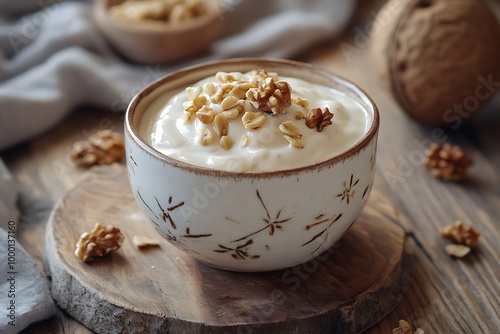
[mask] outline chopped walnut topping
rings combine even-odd
[[[184,102],[183,105],[184,110],[193,114],[200,110],[202,108],[207,104],[208,100],[206,95],[199,95],[194,98],[194,99]],[[196,94],[194,89],[192,89],[190,94],[189,92],[188,95],[191,94],[191,95]],[[191,89],[193,87],[187,87]]]
[[[285,109],[291,105],[291,93],[292,89],[288,83],[284,81],[277,81],[275,82],[273,78],[268,76],[262,80],[262,77],[267,74],[265,71],[259,71],[255,77],[258,81],[258,87],[249,89],[246,93],[246,96],[250,101],[253,107],[260,110],[274,114],[285,113]]]
[[[240,113],[239,108],[237,107],[226,111],[222,111],[219,115],[220,115],[226,118],[227,119],[234,119],[238,117]]]
[[[196,113],[197,109],[193,101],[191,100],[183,103],[183,107],[185,111],[190,113],[192,114]]]
[[[200,131],[198,139],[202,146],[208,146],[214,143],[215,139],[213,133],[208,128],[204,128]]]
[[[188,100],[192,100],[196,99],[202,92],[204,90],[200,87],[187,87],[186,90]]]
[[[293,103],[303,108],[307,108],[309,104],[308,100],[303,98],[296,98],[292,100]]]
[[[94,165],[108,165],[121,160],[125,154],[124,141],[123,136],[110,130],[102,130],[89,137],[88,141],[82,141],[76,142],[73,146],[70,158],[77,166],[84,167],[90,167]]]
[[[476,246],[479,238],[481,234],[471,226],[464,226],[463,222],[458,221],[454,224],[446,226],[440,230],[440,233],[443,238],[450,240],[456,243],[463,244],[472,248]]]
[[[286,135],[287,135],[294,138],[298,138],[302,137],[300,130],[294,122],[290,121],[284,121],[286,122],[282,122],[279,126],[279,130]]]
[[[97,222],[93,229],[90,233],[85,232],[81,236],[76,245],[75,256],[85,263],[91,261],[96,257],[101,257],[111,252],[119,249],[123,242],[124,236],[118,228],[111,225],[104,227]]]
[[[246,129],[253,130],[259,128],[264,124],[266,123],[267,119],[265,115],[259,112],[245,112],[245,113],[242,118],[242,121]]]
[[[308,113],[306,117],[306,125],[310,128],[314,128],[318,126],[322,119],[322,112],[321,108],[312,108]]]
[[[231,82],[240,80],[242,76],[242,73],[238,72],[232,72],[228,73],[224,72],[217,72],[215,76],[218,81],[218,82],[223,83]]]
[[[305,144],[303,138],[291,137],[287,135],[282,136],[293,146],[300,149],[304,148]]]
[[[228,132],[228,128],[229,124],[227,119],[223,116],[220,114],[219,114],[215,116],[214,121],[214,127],[219,137],[226,136]]]
[[[458,146],[453,146],[449,144],[440,145],[436,143],[433,143],[426,152],[427,156],[424,162],[425,167],[430,171],[432,175],[445,181],[460,181],[465,178],[467,170],[472,164],[472,160],[466,156]]]
[[[241,137],[240,144],[241,147],[247,147],[250,143],[250,137],[247,135],[245,135]]]
[[[207,82],[209,83],[204,84],[202,92],[210,96],[211,96],[216,93],[216,91],[217,87],[216,87],[215,83],[211,82]],[[188,93],[188,99],[190,99],[189,92]]]
[[[285,121],[279,125],[279,129],[284,135],[283,137],[293,146],[300,149],[304,148],[305,144],[303,139],[302,138],[302,134],[296,124],[292,121]]]
[[[134,236],[133,239],[133,244],[139,248],[141,248],[159,246],[160,244],[159,240],[151,238],[144,236]]]
[[[471,249],[469,246],[458,244],[449,244],[445,246],[445,248],[446,252],[450,255],[457,258],[462,258],[466,256],[466,255],[470,253]]]
[[[306,119],[306,116],[300,111],[296,111],[295,115],[295,119],[298,120]]]
[[[200,95],[193,99],[193,102],[196,108],[196,110],[200,110],[201,108],[207,104],[208,100],[206,95]]]
[[[230,150],[234,144],[234,143],[230,137],[226,136],[222,136],[219,141],[220,146],[225,150]]]
[[[419,328],[415,331],[414,331],[407,321],[403,320],[399,320],[399,327],[393,329],[392,333],[395,334],[424,334],[424,332],[423,330]]]
[[[205,124],[209,124],[213,123],[214,119],[215,116],[214,111],[211,107],[205,106],[204,105],[201,109],[196,112],[196,116],[201,122]]]
[[[193,118],[193,114],[187,111],[184,111],[182,117],[183,123],[189,123]]]
[[[234,96],[229,96],[225,98],[224,99],[221,103],[222,110],[226,111],[236,107],[238,105],[239,101],[239,99]]]
[[[306,117],[306,125],[310,128],[316,128],[319,133],[327,126],[332,124],[333,113],[330,112],[328,107],[325,107],[323,111],[321,108],[314,108],[309,111]]]
[[[332,119],[334,115],[329,110],[329,108],[325,108],[322,115],[322,120],[318,126],[317,127],[317,131],[320,132],[327,126],[332,125],[332,123],[331,119]]]
[[[215,75],[216,81],[206,83],[201,87],[190,87],[186,88],[187,101],[183,103],[184,113],[182,117],[184,124],[196,119],[205,124],[213,124],[215,133],[208,129],[202,128],[198,134],[200,144],[205,145],[210,145],[216,142],[215,137],[217,133],[221,147],[228,149],[232,147],[233,143],[229,138],[221,139],[228,135],[229,121],[240,117],[245,128],[249,130],[255,130],[263,126],[267,120],[266,112],[272,115],[285,113],[287,108],[294,103],[299,110],[295,112],[295,119],[300,120],[305,119],[308,128],[315,128],[320,133],[324,127],[332,124],[331,120],[333,115],[328,108],[312,108],[306,117],[300,109],[309,107],[309,100],[302,98],[292,98],[292,89],[287,82],[278,80],[278,73],[260,70],[252,72],[250,78],[239,72],[219,72]],[[282,123],[280,127],[285,139],[289,141],[294,147],[304,148],[304,141],[302,135],[296,125],[291,121]],[[249,138],[241,138],[240,145],[245,148],[249,143]]]

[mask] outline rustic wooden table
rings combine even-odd
[[[474,116],[458,129],[444,131],[447,141],[461,146],[475,161],[467,179],[461,183],[444,183],[436,180],[419,164],[424,148],[429,142],[433,128],[420,125],[406,117],[378,82],[368,59],[366,45],[362,43],[354,44],[357,28],[362,29],[373,19],[372,12],[378,10],[383,0],[363,0],[360,4],[351,27],[342,38],[316,47],[298,59],[327,68],[356,82],[372,96],[378,105],[382,117],[375,189],[392,201],[398,209],[413,257],[413,283],[402,302],[381,322],[368,332],[373,333],[390,333],[400,319],[407,319],[416,327],[420,327],[427,333],[500,333],[500,229],[498,225],[500,216],[500,181],[498,171],[500,167],[500,114],[498,105]],[[45,224],[53,206],[78,180],[84,171],[74,167],[69,160],[70,145],[98,130],[108,128],[118,131],[123,131],[123,115],[90,108],[84,108],[73,113],[54,129],[36,139],[3,152],[2,156],[21,187],[20,208],[22,213],[17,238],[44,271],[44,234]],[[459,220],[472,225],[482,233],[478,248],[463,260],[454,260],[444,252],[444,247],[447,242],[439,237],[439,228]],[[91,332],[60,310],[55,317],[31,326],[23,333],[86,333]],[[357,46],[356,52],[347,57],[340,47],[342,42]],[[496,10],[500,12],[500,3],[491,1]]]

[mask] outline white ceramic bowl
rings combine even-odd
[[[208,63],[184,69],[167,75],[145,88],[134,97],[127,111],[126,120],[126,144],[128,173],[132,191],[139,205],[160,234],[174,245],[200,261],[215,267],[238,271],[267,271],[280,269],[303,263],[322,253],[333,245],[355,221],[367,200],[373,184],[379,117],[375,104],[365,93],[354,84],[326,71],[307,64],[292,61],[253,59],[232,59]],[[364,107],[369,115],[369,129],[362,139],[345,152],[330,159],[300,168],[267,172],[232,172],[203,168],[170,158],[157,151],[138,135],[138,127],[145,109],[156,97],[168,91],[185,87],[220,71],[237,71],[244,72],[261,68],[284,75],[304,79],[310,82],[329,86],[344,92]]]

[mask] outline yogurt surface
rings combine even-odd
[[[203,167],[221,170],[247,172],[283,170],[300,167],[324,161],[346,151],[360,140],[367,132],[370,125],[368,114],[362,106],[342,92],[325,86],[310,83],[300,79],[280,76],[278,80],[286,81],[292,89],[291,99],[303,98],[307,100],[307,107],[292,103],[284,112],[274,115],[270,113],[263,113],[268,120],[258,129],[247,129],[242,122],[242,116],[228,120],[227,135],[234,144],[230,149],[223,149],[219,143],[218,136],[213,124],[205,124],[195,117],[188,122],[185,118],[185,103],[188,99],[188,92],[184,89],[163,94],[147,107],[139,125],[139,134],[154,148],[165,155],[177,160]],[[297,119],[297,111],[306,116],[312,108],[328,108],[334,115],[331,120],[332,125],[327,126],[320,132],[315,128],[309,128],[304,119]],[[304,144],[303,148],[294,147],[284,137],[279,125],[286,121],[293,121],[299,130]],[[212,145],[203,145],[200,140],[201,131],[209,131],[217,139]],[[210,82],[218,83],[217,78],[213,76],[191,85],[191,87],[201,87]],[[222,111],[220,103],[215,103],[208,98],[206,104],[217,114]],[[244,112],[259,112],[259,110],[246,103]],[[243,78],[250,78],[252,73],[244,73]]]

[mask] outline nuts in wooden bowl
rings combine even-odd
[[[207,50],[211,44],[218,36],[222,26],[222,12],[216,0],[176,0],[164,2],[176,4],[171,8],[163,5],[163,1],[140,1],[141,4],[135,4],[136,1],[116,0],[95,1],[94,10],[94,15],[97,25],[116,51],[125,58],[130,61],[141,64],[163,64],[188,58],[199,54]],[[153,6],[143,3],[154,2]],[[200,6],[202,1],[204,5],[202,10]],[[125,6],[121,10],[119,6]]]

